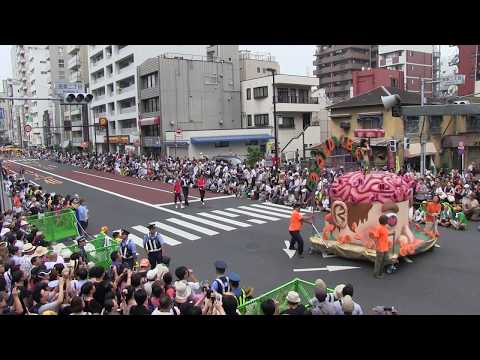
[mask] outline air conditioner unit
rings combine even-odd
[[[222,125],[223,125],[223,120],[219,120],[219,124]]]
[[[453,104],[460,105],[470,104],[470,101],[466,100],[456,100],[458,101],[454,101]]]

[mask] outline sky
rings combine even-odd
[[[314,45],[240,45],[240,49],[250,50],[253,52],[267,52],[274,56],[280,65],[281,73],[295,75],[307,75],[312,76],[314,68],[313,63],[314,58],[313,56],[316,46]],[[11,76],[10,45],[0,45],[0,79],[5,79]],[[442,46],[442,58],[446,58],[448,54],[452,54],[455,50],[447,46]]]

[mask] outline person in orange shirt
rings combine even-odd
[[[425,230],[429,231],[427,230],[433,231],[436,236],[438,236],[438,228],[437,224],[439,215],[441,211],[441,209],[440,200],[438,196],[434,196],[432,202],[428,202],[426,208],[426,212],[427,212],[425,220],[426,223]],[[435,247],[439,247],[439,244],[438,246]]]
[[[390,246],[388,236],[389,236],[389,232],[387,228],[388,218],[385,214],[379,217],[379,224],[371,234],[375,241],[376,245],[376,256],[374,268],[374,274],[375,278],[383,278],[383,275],[385,264],[387,261],[387,256]]]
[[[300,205],[295,203],[294,208],[291,217],[289,227],[289,231],[291,238],[289,248],[290,250],[294,250],[295,243],[297,243],[297,249],[299,257],[301,258],[305,257],[303,255],[304,242],[302,237],[300,233],[303,223],[304,222],[311,223],[311,219],[307,216],[303,216],[300,212]]]

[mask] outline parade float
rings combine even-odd
[[[312,248],[325,252],[347,258],[368,260],[374,262],[376,254],[375,247],[375,242],[371,236],[374,229],[378,224],[378,220],[381,215],[386,215],[388,219],[389,238],[392,244],[389,254],[390,263],[397,262],[400,257],[414,255],[424,252],[432,248],[437,240],[437,234],[418,225],[412,226],[409,221],[409,209],[412,198],[412,180],[389,172],[371,172],[355,171],[341,176],[334,181],[330,188],[331,210],[325,217],[325,223],[322,233],[311,237]]]
[[[380,171],[370,172],[363,170],[348,173],[337,178],[332,184],[329,191],[330,201],[330,211],[325,217],[325,222],[323,230],[310,238],[312,249],[346,258],[367,260],[374,262],[376,257],[375,242],[371,235],[375,227],[379,224],[378,220],[381,215],[388,215],[388,227],[392,244],[389,256],[390,263],[398,262],[399,257],[418,254],[427,251],[433,247],[437,241],[437,234],[419,225],[412,225],[409,221],[409,211],[412,201],[412,179],[406,176],[399,176],[392,172]],[[325,166],[327,158],[338,148],[350,153],[353,160],[359,162],[364,155],[364,150],[350,138],[343,136],[339,138],[331,137],[321,144],[310,164],[310,170],[307,185],[313,195],[321,177],[321,173]]]

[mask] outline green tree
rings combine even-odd
[[[248,147],[247,150],[247,164],[251,167],[253,167],[256,163],[258,161],[262,159],[263,155],[259,147]]]

